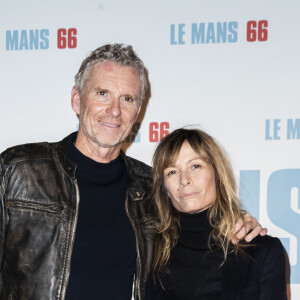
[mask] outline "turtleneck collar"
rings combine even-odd
[[[186,231],[195,232],[203,231],[207,231],[211,229],[211,225],[209,224],[208,217],[208,209],[197,213],[192,214],[180,212],[180,221],[181,229]]]
[[[120,154],[114,161],[107,163],[100,163],[93,160],[83,154],[76,148],[74,144],[76,139],[77,133],[69,137],[68,144],[68,152],[70,160],[74,162],[77,166],[76,177],[80,174],[80,178],[88,178],[90,181],[100,185],[106,185],[113,182],[117,180],[122,176],[124,171],[126,172],[125,164]]]
[[[181,232],[180,237],[178,242],[184,246],[194,249],[209,249],[208,244],[208,240],[212,227],[209,223],[207,214],[209,210],[206,210],[195,214],[191,214],[180,212],[180,222]]]

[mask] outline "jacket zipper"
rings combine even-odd
[[[139,299],[141,299],[140,288],[140,286],[137,286],[136,282],[140,282],[140,278],[141,262],[139,249],[138,238],[136,227],[129,213],[128,206],[128,192],[126,193],[125,206],[125,210],[128,218],[133,228],[135,235],[136,241],[137,259],[137,272],[134,284],[135,285],[134,290],[136,289],[137,290],[138,298]],[[137,299],[133,298],[136,300],[138,300]]]
[[[71,259],[72,255],[76,228],[78,219],[79,201],[80,201],[78,184],[76,179],[75,178],[74,183],[76,191],[76,200],[75,217],[73,223],[73,225],[71,231],[71,236],[69,240],[68,253],[67,257],[67,261],[69,261],[68,267],[65,269],[64,274],[64,279],[66,274],[70,274]],[[61,295],[60,299],[62,300],[65,299],[66,289],[68,284],[68,280],[66,280],[63,283],[61,291]]]

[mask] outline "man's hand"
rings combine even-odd
[[[237,242],[245,237],[245,242],[249,242],[254,239],[257,235],[259,235],[263,236],[267,234],[267,230],[266,228],[262,228],[262,226],[258,223],[256,218],[251,216],[247,213],[243,215],[243,219],[239,219],[237,223],[235,225],[235,236],[232,241],[233,244],[236,244]]]

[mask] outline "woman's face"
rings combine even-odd
[[[196,213],[204,210],[210,207],[216,199],[215,174],[212,165],[202,160],[199,154],[194,151],[188,142],[184,142],[174,166],[169,167],[164,170],[164,183],[165,187],[174,207],[179,211],[189,213]]]

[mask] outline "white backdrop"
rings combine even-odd
[[[291,299],[300,299],[300,209],[299,205],[300,175],[299,145],[300,141],[300,55],[300,2],[296,0],[254,0],[248,1],[228,0],[224,1],[210,0],[164,0],[123,0],[46,1],[34,0],[24,1],[18,0],[6,1],[0,1],[0,59],[1,63],[0,126],[0,152],[15,144],[42,141],[57,141],[77,129],[78,121],[70,106],[70,92],[74,82],[73,78],[85,56],[93,49],[106,43],[120,42],[132,45],[148,67],[151,86],[151,96],[144,115],[135,128],[141,127],[134,141],[127,150],[127,154],[150,164],[154,148],[160,136],[180,126],[194,124],[207,131],[223,145],[231,159],[240,188],[240,195],[245,207],[269,230],[269,234],[280,237],[289,257],[290,269],[289,276]]]

